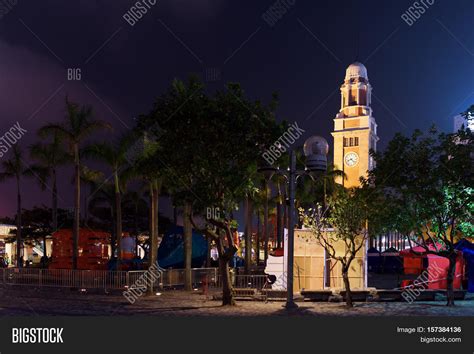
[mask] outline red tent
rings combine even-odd
[[[425,270],[427,275],[427,289],[446,289],[447,285],[447,277],[449,265],[449,260],[446,258],[431,254],[426,254],[426,251],[423,247],[419,246],[412,249],[407,249],[400,252],[400,256],[403,258],[404,274],[418,275],[422,276]],[[460,289],[464,273],[464,260],[461,252],[458,252],[456,264],[454,284],[453,283],[455,289]],[[420,277],[420,281],[424,281],[426,277]],[[434,246],[430,246],[430,249],[434,250]]]
[[[77,265],[78,269],[95,270],[107,270],[108,250],[110,243],[110,234],[105,232],[81,228],[78,243],[79,253],[77,261]],[[53,233],[52,254],[52,261],[49,267],[51,269],[72,269],[72,247],[73,243],[72,238],[72,229],[62,229]]]

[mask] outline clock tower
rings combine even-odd
[[[334,162],[335,168],[344,171],[347,177],[345,180],[340,177],[336,177],[336,182],[346,187],[355,187],[360,185],[359,178],[367,176],[367,171],[373,168],[373,160],[368,153],[371,149],[375,151],[378,139],[377,134],[377,125],[372,114],[371,103],[371,98],[372,88],[369,82],[366,67],[361,63],[355,62],[347,68],[344,82],[340,88],[341,94],[341,108],[334,120],[334,130],[332,133],[334,140]]]

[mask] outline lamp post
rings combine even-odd
[[[324,138],[317,136],[312,136],[305,141],[303,149],[306,158],[304,170],[296,170],[296,157],[294,149],[290,149],[289,153],[290,157],[290,165],[288,171],[284,171],[279,168],[267,165],[259,169],[259,172],[264,173],[268,180],[276,173],[285,176],[289,184],[289,205],[288,216],[289,220],[288,231],[287,254],[287,300],[284,307],[290,309],[298,307],[294,301],[293,293],[294,247],[295,206],[296,182],[297,178],[301,176],[308,175],[314,180],[315,174],[327,170],[327,165],[328,143]]]

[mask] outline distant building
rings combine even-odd
[[[12,236],[11,232],[12,230],[16,230],[16,226],[14,225],[0,224],[0,257],[5,258],[3,259],[8,259],[10,264],[11,264],[11,258],[13,254],[14,256],[15,250],[13,246],[12,248],[12,243],[7,243],[5,242],[7,238]]]
[[[465,128],[469,128],[472,131],[474,131],[474,120],[472,120],[469,122],[468,123],[467,119],[460,114],[458,115],[456,115],[453,119],[454,123],[454,127],[453,132],[456,132],[460,130],[463,125],[464,125]]]

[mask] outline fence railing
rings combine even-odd
[[[148,285],[153,284],[154,289],[178,289],[184,287],[185,279],[185,273],[184,269],[153,270],[125,271],[87,270],[49,269],[19,268],[0,268],[0,284],[7,285],[19,285],[35,287],[48,287],[115,290],[123,290],[139,283]],[[222,279],[217,268],[193,268],[191,272],[192,286],[196,288],[206,287],[212,289],[218,289],[222,287]],[[231,283],[236,288],[246,288],[260,290],[266,285],[267,277],[263,275],[237,275],[231,273]]]
[[[122,271],[86,270],[45,269],[7,268],[2,268],[0,271],[0,282],[6,285],[20,285],[44,287],[64,287],[86,289],[124,289],[133,284],[147,271],[136,271],[132,272]]]

